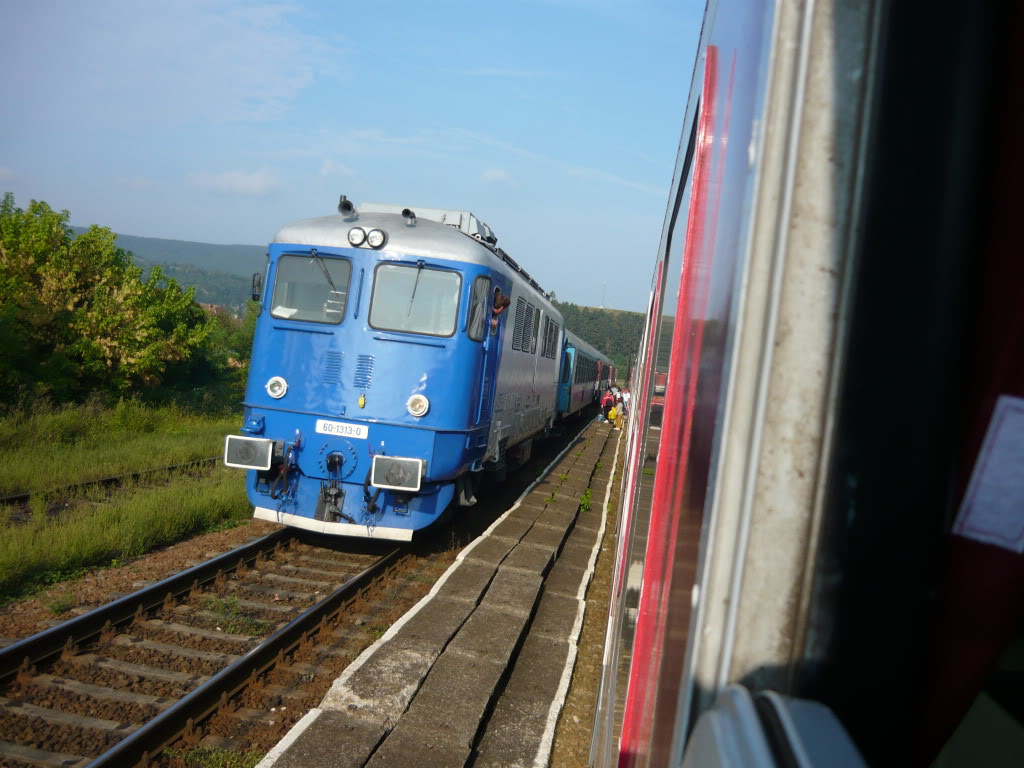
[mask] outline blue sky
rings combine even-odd
[[[6,108],[0,127],[0,190],[15,192],[19,206],[37,198],[70,212],[75,225],[100,224],[126,234],[223,243],[264,244],[291,219],[334,213],[338,194],[365,201],[472,210],[495,230],[501,246],[562,300],[620,308],[644,310],[678,144],[703,10],[703,0],[505,0],[501,2],[239,2],[235,0],[124,1],[37,0],[5,3],[0,30],[0,101]]]

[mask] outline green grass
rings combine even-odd
[[[275,627],[273,622],[256,618],[246,615],[240,606],[240,598],[233,596],[222,598],[212,595],[203,597],[202,606],[205,610],[218,614],[221,623],[219,628],[230,634],[241,634],[255,636],[267,634]]]
[[[249,750],[245,752],[238,752],[233,750],[216,748],[212,749],[198,747],[187,749],[168,749],[164,751],[164,755],[169,758],[181,760],[186,766],[198,768],[254,768],[263,757],[263,753],[255,750]]]
[[[146,406],[134,401],[122,401],[112,408],[92,404],[49,407],[0,415],[0,450],[4,457],[4,470],[0,475],[0,496],[51,490],[64,486],[212,457],[221,454],[225,433],[236,433],[241,423],[241,415],[212,417],[171,405],[158,407]]]
[[[107,566],[137,557],[157,547],[170,544],[192,535],[234,525],[250,516],[251,508],[246,497],[241,472],[220,468],[205,480],[187,479],[154,489],[131,488],[101,503],[89,505],[53,520],[36,516],[22,525],[8,526],[0,542],[0,603],[78,575],[90,568]]]
[[[584,512],[588,511],[591,507],[592,502],[591,493],[591,489],[588,487],[581,498],[580,503],[580,509]]]

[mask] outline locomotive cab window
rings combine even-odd
[[[332,257],[301,255],[283,255],[278,258],[271,313],[276,318],[334,324],[339,324],[343,318],[347,301],[351,272],[351,263],[345,259]]]
[[[490,293],[490,278],[480,276],[475,280],[470,300],[470,305],[467,326],[467,334],[471,340],[482,341],[486,335]]]
[[[369,317],[369,324],[376,329],[439,336],[452,336],[455,331],[458,312],[461,276],[456,272],[417,265],[381,264],[377,267]]]

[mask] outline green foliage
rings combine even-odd
[[[255,750],[248,750],[244,752],[239,752],[229,749],[196,747],[187,749],[167,749],[163,753],[167,758],[180,761],[190,768],[254,768],[263,757],[263,753]]]
[[[53,211],[45,202],[31,201],[26,211],[16,207],[12,193],[6,193],[0,206],[0,398],[10,404],[22,399],[50,396],[59,400],[80,399],[95,391],[126,393],[159,385],[169,368],[187,362],[211,334],[211,322],[193,300],[194,290],[184,290],[155,267],[145,280],[129,254],[116,246],[114,232],[96,225],[74,238],[68,225],[69,213]]]
[[[75,606],[75,599],[69,588],[66,588],[57,595],[45,601],[46,608],[55,616],[61,615],[67,612]]]
[[[153,549],[214,528],[225,521],[247,519],[252,511],[236,471],[220,469],[209,479],[202,482],[190,479],[154,489],[138,489],[82,509],[76,513],[42,521],[35,520],[8,527],[0,541],[0,601],[21,596],[38,588],[81,573],[81,569],[108,566],[113,559],[124,560],[137,557]]]
[[[216,614],[220,623],[219,628],[228,633],[257,636],[269,633],[274,628],[274,623],[247,615],[241,608],[240,600],[236,595],[222,598],[212,595],[206,595],[202,601],[203,609]]]
[[[553,301],[554,305],[563,316],[567,328],[612,359],[620,370],[620,379],[625,377],[630,356],[635,355],[639,347],[644,329],[645,317],[643,313],[579,306],[575,304]]]
[[[105,407],[99,399],[93,398],[83,404],[55,407],[42,402],[31,409],[0,414],[0,452],[3,456],[4,470],[0,475],[0,496],[26,492],[38,492],[143,470],[171,466],[218,455],[223,444],[224,435],[237,429],[240,417],[234,413],[215,416],[206,415],[175,405],[156,407],[146,405],[137,400],[121,399],[112,407]],[[39,498],[37,504],[44,505],[46,500]]]
[[[580,503],[580,509],[584,512],[588,511],[591,507],[592,502],[591,493],[591,489],[588,487],[581,498]]]

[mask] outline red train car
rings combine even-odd
[[[794,712],[765,690],[819,703],[835,714],[831,761],[792,746],[798,765],[833,765],[841,751],[854,764],[930,765],[941,750],[944,767],[1024,747],[1024,697],[1015,660],[1024,648],[1024,467],[1024,268],[1016,222],[1024,194],[1024,11],[1019,4],[829,0],[720,0],[707,6],[665,222],[655,262],[645,335],[637,354],[604,671],[590,764],[648,766],[706,763],[726,731],[742,742],[744,716],[769,732],[767,711]],[[749,765],[783,764],[771,749]]]

